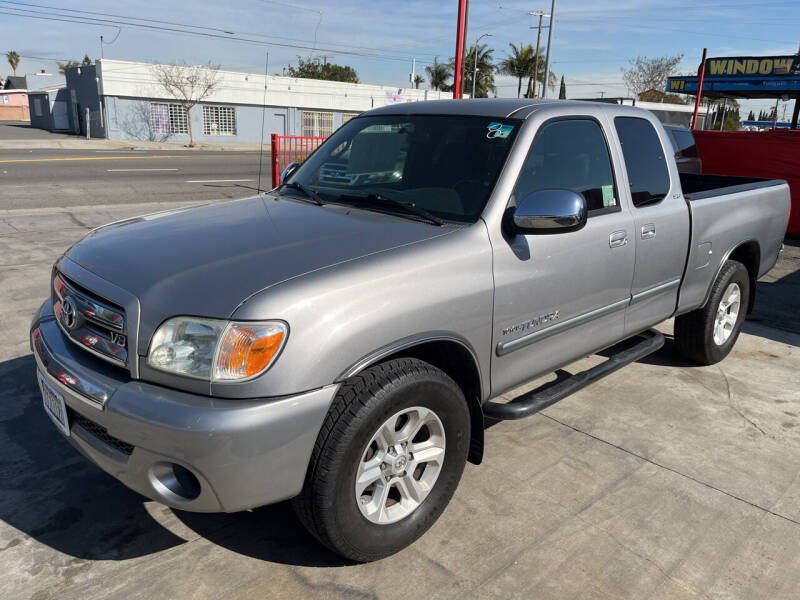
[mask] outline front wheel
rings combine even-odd
[[[724,359],[731,350],[737,339],[747,312],[750,292],[750,278],[746,267],[737,261],[730,260],[726,262],[713,286],[708,302],[701,308],[676,318],[674,332],[676,345],[681,354],[691,360],[707,365],[714,364]]]
[[[396,359],[372,367],[345,383],[339,391],[322,427],[313,451],[303,490],[294,502],[296,513],[307,529],[322,543],[344,557],[361,562],[376,560],[394,553],[410,544],[430,528],[446,507],[456,488],[466,463],[470,428],[468,407],[462,391],[450,377],[430,364],[414,359]]]

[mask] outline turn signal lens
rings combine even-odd
[[[214,368],[214,380],[231,380],[248,378],[257,375],[267,368],[280,350],[286,336],[286,326],[281,323],[232,323],[226,329],[219,343]]]

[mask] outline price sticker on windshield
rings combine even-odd
[[[488,131],[486,136],[488,139],[499,138],[507,138],[514,129],[514,125],[503,124],[498,122],[490,122],[487,127]]]

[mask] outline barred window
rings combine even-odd
[[[307,111],[302,111],[302,135],[306,137],[327,137],[331,135],[333,131],[333,120],[334,114],[331,112]]]
[[[203,131],[205,135],[236,135],[236,127],[235,108],[222,106],[203,106]]]
[[[151,126],[154,133],[159,134],[182,133],[188,133],[187,115],[186,110],[182,105],[178,104],[157,103],[153,102],[150,106]]]
[[[342,125],[346,124],[348,121],[357,116],[358,116],[358,113],[343,113],[342,116]]]

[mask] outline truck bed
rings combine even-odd
[[[689,208],[691,223],[690,248],[678,304],[678,315],[704,305],[719,270],[733,251],[743,243],[757,247],[758,264],[757,277],[763,276],[775,263],[786,232],[790,198],[788,185],[785,181],[744,177],[702,174],[681,174],[679,179]]]
[[[724,194],[729,194],[785,184],[784,180],[722,175],[680,173],[681,185],[685,200],[694,201]]]

